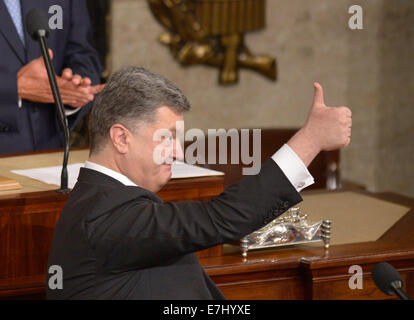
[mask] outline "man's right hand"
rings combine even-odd
[[[35,102],[46,103],[53,103],[54,101],[47,74],[44,62],[42,57],[35,59],[20,69],[17,76],[18,90],[18,94],[20,98]],[[83,106],[93,100],[94,96],[97,92],[96,88],[89,85],[76,85],[73,81],[57,76],[57,81],[63,104],[78,108]],[[53,53],[49,48],[49,53],[52,59],[53,57]]]
[[[350,109],[344,106],[338,107],[327,107],[324,102],[323,93],[323,89],[319,83],[314,83],[314,100],[305,125],[289,140],[288,144],[302,160],[307,167],[320,151],[329,151],[346,147],[350,142],[352,122],[352,113]]]
[[[67,68],[63,70],[62,74],[62,78],[72,82],[73,85],[78,86],[84,88],[88,88],[89,90],[89,94],[93,94],[94,95],[101,92],[105,86],[105,84],[99,84],[94,86],[90,86],[92,85],[92,81],[87,77],[82,78],[81,76],[76,74],[74,75],[71,69]]]

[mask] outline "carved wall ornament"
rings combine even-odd
[[[206,64],[220,69],[219,80],[220,84],[232,84],[238,82],[238,71],[239,67],[252,69],[272,80],[276,80],[276,60],[270,56],[253,54],[246,45],[244,39],[244,34],[253,31],[262,30],[265,26],[265,0],[147,0],[152,13],[159,23],[168,30],[160,35],[160,41],[169,47],[173,55],[181,64],[186,66],[200,64]]]

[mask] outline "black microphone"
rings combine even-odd
[[[56,192],[63,193],[69,193],[68,184],[68,176],[67,167],[69,152],[69,143],[70,135],[68,123],[64,110],[64,109],[56,79],[56,74],[53,67],[46,42],[46,38],[49,36],[50,32],[48,25],[48,18],[45,12],[39,9],[31,9],[27,14],[25,20],[27,31],[34,41],[39,41],[50,84],[52,91],[59,120],[60,123],[64,132],[65,141],[64,156],[61,177],[61,188]]]
[[[407,294],[402,290],[403,286],[403,281],[400,275],[395,268],[390,265],[389,263],[385,262],[381,262],[374,266],[372,270],[372,276],[375,283],[380,290],[384,293],[388,295],[392,295],[397,294],[400,299],[405,300],[410,300]]]

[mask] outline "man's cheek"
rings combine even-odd
[[[153,157],[152,157],[155,164],[159,165],[164,164],[171,164],[173,161],[173,156],[172,158],[173,150],[171,141],[165,140],[164,140],[155,147],[153,153]]]

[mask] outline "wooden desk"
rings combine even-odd
[[[404,288],[410,297],[414,298],[414,209],[411,209],[376,241],[337,245],[333,245],[326,251],[322,245],[316,246],[309,246],[287,247],[283,249],[256,251],[249,252],[246,261],[238,252],[224,255],[220,257],[203,258],[199,260],[210,276],[228,299],[387,299],[394,298],[381,293],[376,287],[371,277],[371,271],[375,264],[382,261],[386,261],[392,264],[400,273],[405,283]],[[348,273],[351,265],[358,265],[362,267],[363,273],[363,289],[350,290],[348,282],[352,274]],[[363,193],[367,195],[395,203],[404,205],[414,208],[414,199],[408,198],[390,193],[378,194]],[[303,194],[315,193],[316,191]]]

